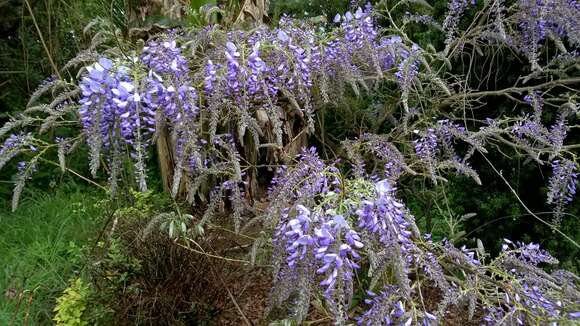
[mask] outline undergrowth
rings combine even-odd
[[[2,202],[0,217],[2,225],[0,229],[0,251],[2,266],[0,270],[0,286],[4,291],[0,297],[0,325],[36,325],[52,325],[53,311],[56,299],[69,284],[69,279],[78,275],[82,268],[81,247],[89,245],[89,239],[97,234],[101,223],[99,203],[103,196],[92,189],[69,183],[49,192],[36,192],[27,199],[21,210],[9,214],[8,203]]]

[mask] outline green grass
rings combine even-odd
[[[48,193],[34,193],[21,203],[20,208],[14,213],[8,212],[6,203],[0,203],[0,288],[2,292],[0,298],[0,325],[24,325],[26,321],[30,325],[39,325],[52,324],[53,310],[56,299],[69,284],[69,280],[80,272],[82,261],[80,257],[80,248],[91,243],[89,239],[94,238],[100,229],[100,211],[97,204],[103,195],[86,188],[80,188],[75,185],[66,185]]]

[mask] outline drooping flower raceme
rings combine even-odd
[[[402,203],[395,199],[394,194],[395,189],[388,180],[382,180],[376,184],[376,199],[372,200],[367,199],[362,201],[361,206],[357,211],[359,222],[358,226],[376,238],[381,247],[386,248],[391,248],[387,259],[394,267],[396,271],[395,276],[403,294],[410,295],[409,280],[407,276],[409,267],[413,262],[413,254],[416,250],[415,246],[411,239],[413,232],[411,228],[412,221],[412,216],[408,216]]]
[[[126,145],[132,149],[130,153],[136,164],[135,175],[141,190],[146,190],[145,175],[146,175],[144,163],[146,154],[147,139],[151,136],[155,123],[155,112],[149,108],[143,103],[137,83],[130,75],[131,71],[129,67],[119,64],[115,64],[109,59],[103,58],[91,66],[87,67],[87,73],[81,81],[80,86],[82,92],[81,105],[79,112],[88,141],[91,156],[90,160],[91,172],[95,175],[99,166],[101,150],[111,153],[112,167],[120,163],[115,163],[122,150]]]
[[[578,174],[576,164],[568,160],[565,159],[561,160],[556,160],[552,161],[552,175],[549,180],[549,185],[547,197],[547,203],[555,206],[557,218],[562,214],[563,207],[572,201],[576,193],[577,181]]]
[[[7,162],[13,158],[18,155],[23,148],[27,148],[31,151],[36,151],[36,147],[31,144],[33,138],[31,133],[25,134],[22,133],[18,134],[11,134],[4,142],[0,148],[0,168],[2,168]]]
[[[317,289],[322,292],[329,310],[338,324],[344,323],[348,318],[347,312],[355,290],[354,277],[368,254],[372,270],[379,275],[387,269],[395,271],[399,292],[402,296],[403,309],[412,292],[409,275],[412,268],[419,267],[442,288],[449,289],[437,260],[432,254],[418,247],[413,240],[416,229],[413,218],[407,212],[403,204],[395,198],[395,189],[387,179],[376,183],[360,180],[356,181],[336,179],[337,183],[330,181],[338,171],[318,161],[314,152],[309,151],[302,153],[301,160],[294,169],[285,169],[276,177],[270,193],[275,198],[289,187],[295,192],[285,198],[295,198],[287,202],[287,209],[283,209],[274,235],[274,261],[280,262],[279,257],[284,257],[276,271],[271,304],[280,306],[285,302],[294,306],[305,306],[301,301],[286,301],[300,296],[305,301],[310,292]],[[305,284],[301,293],[295,284]]]
[[[479,254],[465,246],[458,248],[448,241],[441,246],[419,236],[414,220],[401,201],[396,199],[396,190],[389,180],[373,182],[362,179],[335,178],[338,182],[330,182],[339,171],[326,167],[313,150],[304,151],[295,167],[282,169],[270,191],[275,203],[284,202],[282,210],[273,210],[281,214],[275,229],[273,258],[277,265],[271,297],[271,306],[289,308],[290,317],[299,321],[305,317],[312,291],[321,291],[327,307],[337,324],[345,324],[349,316],[347,312],[353,294],[359,289],[353,279],[362,267],[376,278],[378,288],[385,288],[376,295],[369,291],[368,308],[356,319],[360,325],[434,325],[444,319],[449,306],[467,304],[472,317],[478,308],[486,312],[482,322],[494,325],[503,321],[524,325],[533,321],[545,321],[571,315],[577,286],[563,273],[548,274],[540,268],[540,264],[552,264],[557,261],[536,244],[515,244],[506,240],[502,254],[490,263],[485,263]],[[424,309],[418,303],[418,281],[438,288],[443,296],[435,310]],[[446,147],[444,135],[463,132],[446,122],[441,122],[441,146]],[[448,273],[464,275],[464,283],[449,282]],[[502,298],[489,298],[489,289]],[[477,286],[477,282],[484,282],[486,286]],[[381,275],[390,275],[384,280]],[[562,291],[566,287],[571,290]]]
[[[577,23],[580,18],[580,6],[577,1],[561,0],[519,0],[517,3],[519,9],[516,14],[519,29],[519,33],[512,36],[513,41],[511,45],[527,56],[532,66],[532,70],[536,70],[540,69],[540,49],[545,40],[549,38],[560,40],[566,37],[572,46],[576,46],[580,45],[580,30]]]
[[[327,216],[326,221],[314,231],[316,242],[315,257],[318,261],[316,274],[323,275],[324,279],[319,283],[324,289],[324,295],[332,312],[336,319],[340,321],[347,319],[346,312],[353,294],[353,283],[354,271],[360,268],[356,261],[360,260],[360,256],[357,251],[364,247],[359,234],[351,228],[347,220],[341,215],[336,215],[332,216]]]
[[[424,163],[429,174],[433,181],[436,181],[436,169],[451,168],[460,174],[471,177],[478,183],[480,183],[479,177],[476,171],[471,168],[467,160],[470,152],[463,157],[458,156],[455,147],[455,142],[459,140],[471,145],[471,152],[481,147],[481,141],[477,139],[477,134],[469,135],[464,127],[447,119],[437,121],[436,125],[426,129],[423,136],[413,142],[415,146],[415,152],[420,161]],[[416,133],[420,133],[417,129]]]
[[[577,298],[576,285],[571,284],[556,273],[549,274],[540,268],[540,264],[558,264],[557,260],[537,244],[532,243],[526,244],[520,242],[516,243],[504,238],[501,254],[497,262],[506,270],[508,274],[516,278],[519,284],[517,288],[508,287],[504,289],[504,304],[493,307],[486,307],[486,314],[482,320],[488,325],[494,325],[501,321],[516,325],[525,325],[534,320],[556,320],[565,316],[565,312],[571,308],[570,304],[574,305],[567,296],[562,296],[561,286],[571,286],[570,290]]]
[[[195,139],[195,128],[194,123],[199,110],[197,103],[198,95],[193,86],[193,82],[189,75],[189,68],[188,63],[175,39],[169,38],[163,41],[151,41],[144,47],[141,59],[148,68],[147,77],[144,82],[147,91],[144,100],[150,110],[157,112],[157,119],[168,120],[177,138],[176,147],[177,160],[180,168],[183,168],[183,163],[186,159],[184,155],[185,145],[189,139]]]
[[[297,213],[296,218],[290,220],[284,228],[285,233],[284,236],[286,240],[286,250],[288,254],[287,261],[289,267],[293,269],[296,265],[298,260],[301,260],[305,258],[307,253],[314,243],[314,240],[311,234],[311,225],[313,224],[311,218],[311,213],[309,209],[301,205],[296,206]]]
[[[453,41],[455,41],[457,36],[458,28],[459,23],[464,13],[470,5],[472,6],[476,4],[476,0],[450,0],[448,3],[448,10],[445,18],[442,25],[443,30],[446,34],[446,38],[445,42],[447,46],[445,52],[449,51],[449,47]]]
[[[423,316],[415,316],[409,311],[407,311],[404,303],[405,299],[400,294],[397,287],[393,286],[385,286],[385,289],[376,294],[371,291],[367,291],[367,297],[364,302],[371,307],[357,318],[358,325],[370,326],[379,325],[412,325],[414,321],[423,326],[437,325],[437,317],[426,311],[416,311]]]
[[[369,6],[341,16],[339,26],[322,38],[313,28],[284,16],[277,29],[260,28],[250,32],[227,32],[225,38],[213,40],[215,44],[205,54],[202,67],[199,72],[193,72],[185,55],[188,44],[180,45],[182,37],[179,31],[172,31],[148,41],[136,58],[101,59],[96,63],[87,67],[80,84],[82,96],[80,113],[90,150],[91,173],[96,174],[99,167],[101,154],[105,154],[111,167],[111,182],[116,181],[121,163],[120,155],[127,147],[135,163],[135,173],[140,188],[145,189],[147,146],[153,135],[167,130],[174,141],[177,170],[173,184],[178,184],[183,172],[193,179],[212,169],[196,170],[190,162],[209,162],[204,166],[211,166],[212,155],[200,154],[201,148],[213,148],[217,131],[223,126],[237,125],[234,142],[244,145],[246,129],[252,134],[254,146],[258,146],[267,137],[259,123],[271,123],[274,127],[274,139],[268,141],[282,146],[288,129],[282,128],[284,102],[289,101],[296,114],[304,117],[311,131],[314,127],[314,88],[318,86],[321,94],[328,102],[333,97],[328,92],[343,93],[343,84],[329,89],[329,76],[341,77],[332,79],[357,88],[365,75],[374,74],[382,78],[394,65],[399,65],[398,78],[403,89],[408,87],[419,69],[415,56],[420,51],[416,45],[408,46],[395,36],[383,38],[378,32]],[[203,99],[199,95],[194,85],[203,85]],[[209,125],[208,135],[199,129]],[[204,110],[204,122],[200,121],[200,110]],[[267,116],[256,117],[258,111],[265,112]],[[206,30],[204,36],[209,40],[211,35]]]
[[[511,128],[512,136],[517,143],[523,146],[524,149],[531,152],[536,148],[543,148],[547,147],[552,150],[554,154],[559,153],[566,137],[568,129],[566,125],[566,112],[561,112],[553,125],[549,129],[542,123],[543,105],[543,100],[539,94],[535,93],[530,93],[523,98],[533,109],[533,114],[527,114],[517,123]]]

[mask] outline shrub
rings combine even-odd
[[[271,298],[271,311],[280,310],[299,322],[307,316],[311,296],[321,293],[336,324],[344,324],[355,314],[361,324],[417,323],[432,324],[446,316],[447,306],[466,305],[470,319],[477,311],[487,323],[545,323],[578,318],[573,306],[578,300],[577,277],[570,272],[546,272],[540,267],[557,261],[536,245],[505,241],[498,257],[488,260],[480,242],[477,253],[465,247],[458,248],[450,241],[434,242],[422,234],[395,190],[414,182],[438,186],[454,176],[468,176],[476,185],[483,182],[473,161],[488,165],[499,184],[505,184],[524,211],[577,248],[579,243],[559,229],[564,210],[576,194],[576,144],[569,143],[577,108],[577,69],[578,30],[570,21],[578,21],[577,3],[568,1],[542,2],[519,1],[508,8],[498,1],[479,4],[450,0],[445,18],[439,23],[426,16],[393,15],[407,3],[368,5],[337,15],[324,27],[313,22],[282,17],[277,28],[261,26],[251,30],[225,30],[214,24],[202,28],[166,30],[142,43],[106,42],[106,36],[116,40],[122,35],[110,24],[104,23],[98,42],[70,62],[66,70],[82,65],[78,80],[48,79],[32,97],[27,110],[0,130],[6,139],[0,151],[0,166],[20,155],[28,159],[19,163],[12,209],[16,208],[24,185],[47,155],[56,152],[62,171],[67,171],[66,157],[85,142],[88,147],[88,164],[93,177],[105,169],[112,195],[125,185],[147,192],[147,158],[155,144],[162,159],[161,169],[173,197],[208,206],[194,229],[187,226],[194,217],[182,213],[164,215],[162,225],[173,238],[184,238],[194,230],[199,233],[221,209],[230,208],[235,233],[261,222],[265,232],[260,244],[272,242],[276,278]],[[549,222],[532,211],[490,159],[490,150],[503,155],[505,148],[539,165],[552,166],[546,202],[555,212]],[[474,77],[470,65],[453,66],[461,60],[509,49],[525,65],[509,87],[489,90],[482,86],[490,77]],[[380,94],[364,113],[348,107],[359,124],[346,131],[331,133],[324,129],[325,118],[352,97],[363,98],[368,95]],[[445,35],[442,49],[419,45],[410,38],[406,27],[418,23],[439,24]],[[257,174],[278,168],[267,198],[270,206],[252,220],[246,218],[259,210],[252,206],[266,183]],[[350,311],[355,292],[377,288],[379,294],[369,294],[370,309],[359,315]],[[511,100],[515,109],[489,112],[478,109],[491,99],[500,96]],[[334,157],[321,161],[315,149],[303,151],[298,162],[291,160],[309,142],[308,135]],[[441,297],[433,307],[423,303],[421,285],[427,282]],[[473,10],[473,23],[462,29],[463,14]],[[76,125],[75,136],[62,137],[61,129]],[[47,93],[52,100],[44,105],[40,101]],[[38,137],[50,129],[53,137]],[[339,115],[337,124],[350,125]],[[335,134],[347,136],[340,139],[330,137]],[[358,275],[364,280],[355,286]]]
[[[63,295],[57,298],[57,304],[54,310],[56,313],[53,319],[57,325],[78,326],[88,325],[87,321],[84,320],[83,315],[87,309],[88,297],[90,292],[89,288],[79,277],[71,282],[71,285],[65,289]]]

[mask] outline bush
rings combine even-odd
[[[217,25],[169,30],[143,36],[147,40],[134,42],[112,22],[98,20],[99,37],[63,69],[71,72],[82,65],[78,80],[57,78],[48,80],[33,94],[26,111],[0,129],[6,140],[0,151],[0,167],[16,157],[22,158],[15,179],[12,209],[16,209],[25,184],[44,161],[68,171],[67,158],[86,143],[88,167],[94,180],[81,178],[99,187],[99,173],[105,170],[111,195],[131,198],[129,188],[147,193],[151,151],[156,145],[163,187],[177,200],[201,209],[189,215],[176,203],[174,212],[164,212],[146,222],[139,219],[152,210],[139,204],[148,195],[135,195],[137,208],[118,211],[113,227],[127,222],[134,237],[120,238],[121,251],[111,237],[102,248],[122,263],[114,280],[138,284],[133,290],[150,288],[134,277],[153,278],[159,273],[174,281],[171,272],[186,264],[189,252],[226,261],[249,262],[208,252],[216,240],[204,232],[225,212],[236,236],[260,228],[252,248],[250,263],[258,252],[273,251],[274,279],[269,306],[270,319],[290,318],[299,323],[311,316],[311,306],[340,325],[355,317],[361,324],[420,323],[430,325],[449,317],[448,306],[466,310],[468,318],[484,323],[547,323],[562,319],[571,322],[577,318],[578,278],[573,273],[549,269],[558,262],[536,244],[495,238],[483,240],[498,247],[491,258],[480,239],[465,239],[498,215],[527,215],[576,251],[580,245],[560,227],[569,223],[566,210],[575,197],[577,180],[575,121],[578,111],[577,49],[580,37],[569,21],[579,20],[576,4],[563,0],[550,5],[521,1],[508,8],[500,2],[479,4],[451,1],[442,22],[426,15],[396,15],[403,10],[419,9],[419,14],[432,10],[428,4],[381,1],[374,9],[370,4],[336,16],[329,22],[281,17],[278,27],[258,27],[250,30],[226,29]],[[169,235],[141,256],[131,249],[136,230],[159,229]],[[425,227],[437,237],[423,235],[399,194],[409,205],[426,212]],[[230,23],[247,14],[260,21],[264,8],[241,7]],[[521,189],[512,183],[536,179],[533,173],[549,170],[550,177]],[[499,195],[484,202],[481,195],[493,186]],[[208,20],[224,10],[205,7],[196,13],[208,12]],[[164,309],[164,321],[179,322],[172,310]],[[186,294],[181,292],[169,303],[180,307]],[[311,143],[317,144],[326,160],[321,160],[315,148],[301,151]],[[551,219],[534,211],[550,209]],[[502,76],[496,83],[486,69]],[[456,246],[462,240],[478,249]],[[147,305],[136,314],[160,308]],[[363,310],[360,302],[366,298],[371,307]],[[487,184],[483,190],[460,189]],[[435,228],[442,219],[447,225],[444,230]],[[503,67],[519,63],[503,75]],[[514,166],[516,157],[518,170],[499,170]],[[233,298],[240,316],[247,318]],[[422,291],[431,294],[425,303]]]
[[[84,320],[83,315],[87,308],[88,298],[90,291],[89,287],[80,280],[82,279],[78,278],[71,282],[71,285],[65,289],[63,295],[57,298],[57,304],[54,310],[56,314],[53,319],[56,323],[56,325],[75,326],[83,326],[89,324]]]

